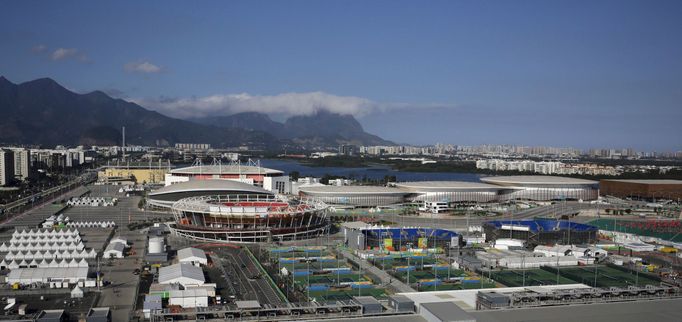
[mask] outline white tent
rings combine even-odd
[[[96,258],[97,254],[97,252],[93,249],[91,249],[89,253],[89,257],[92,258]]]
[[[78,261],[75,259],[71,259],[71,260],[68,265],[70,267],[79,267]]]
[[[59,267],[62,268],[68,268],[69,266],[68,261],[66,259],[62,259],[60,263],[59,262]]]
[[[38,262],[38,267],[41,268],[45,268],[49,267],[49,265],[46,260],[42,260]]]
[[[81,258],[80,252],[78,250],[74,250],[70,253],[71,257],[71,258],[75,258],[76,259]]]
[[[13,252],[9,252],[5,257],[5,259],[9,260],[13,260],[15,256],[15,253]]]
[[[0,246],[0,252],[6,252],[8,249],[7,245],[3,242]]]
[[[25,254],[21,251],[20,251],[16,253],[13,259],[17,260],[21,260],[25,259]]]
[[[81,250],[85,248],[84,244],[81,242],[80,242],[76,245],[76,249],[79,250]]]
[[[59,266],[58,260],[54,259],[49,263],[48,267],[51,268],[58,268]]]
[[[82,298],[84,297],[84,293],[82,289],[81,289],[77,284],[71,292],[71,298]]]
[[[30,267],[37,267],[38,265],[38,264],[34,258],[28,265]]]
[[[78,264],[78,267],[89,267],[89,265],[87,261],[83,258],[83,260],[82,258]]]
[[[19,264],[20,267],[28,267],[28,262],[27,264],[26,260],[22,260]]]
[[[3,259],[4,260],[0,261],[0,269],[4,269],[7,268],[8,265],[6,261]]]
[[[8,267],[10,270],[19,268],[19,264],[15,261],[14,260],[12,261],[8,264]]]
[[[82,258],[88,258],[89,256],[88,251],[84,249],[80,252],[79,257]]]

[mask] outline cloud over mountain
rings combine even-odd
[[[311,115],[319,111],[326,111],[344,115],[363,116],[378,110],[382,110],[394,107],[407,105],[399,103],[386,103],[376,102],[366,98],[351,96],[340,96],[318,91],[301,93],[293,92],[274,95],[252,95],[247,93],[235,94],[221,94],[202,97],[179,98],[139,99],[133,101],[141,105],[168,115],[180,118],[228,115],[244,112],[258,112],[267,114],[296,115]]]

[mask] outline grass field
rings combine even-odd
[[[524,271],[520,270],[507,270],[495,272],[491,274],[492,279],[508,287],[529,286],[552,285],[557,285],[557,278],[556,274],[542,269],[528,269]],[[559,278],[559,284],[573,284],[577,282],[560,275]]]

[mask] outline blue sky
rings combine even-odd
[[[79,1],[4,1],[0,15],[0,73],[15,83],[47,76],[80,93],[98,89],[177,117],[225,114],[251,110],[267,112],[279,118],[323,108],[355,114],[368,131],[394,141],[418,144],[436,143],[473,144],[487,143],[589,147],[633,147],[643,150],[682,150],[682,2],[676,1],[228,1],[160,2],[112,1],[107,4]]]

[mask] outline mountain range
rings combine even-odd
[[[175,143],[209,143],[216,147],[247,146],[271,150],[293,145],[298,147],[333,146],[340,144],[392,144],[366,132],[353,116],[335,114],[321,111],[309,116],[294,116],[281,123],[273,121],[263,113],[241,113],[229,116],[186,120],[172,118],[127,101],[113,98],[100,91],[80,94],[68,90],[50,78],[42,78],[16,85],[0,75],[0,143],[40,145],[50,147],[57,145],[120,145],[122,127],[126,126],[126,141],[131,144],[150,145],[171,145]]]
[[[295,144],[303,146],[336,146],[341,144],[360,145],[393,145],[394,143],[365,132],[360,123],[351,115],[343,115],[329,112],[325,110],[319,110],[310,115],[302,115],[289,117],[282,123],[272,120],[267,114],[255,112],[243,112],[227,116],[196,118],[190,120],[197,123],[228,128],[238,128],[253,131],[262,131],[284,140],[289,140]]]

